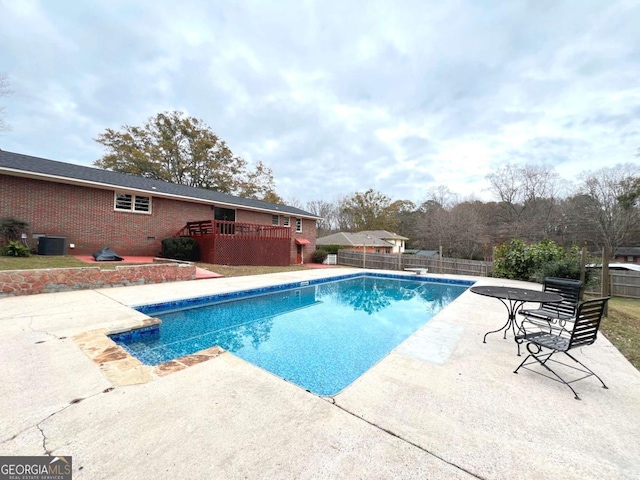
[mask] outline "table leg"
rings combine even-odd
[[[517,312],[525,302],[523,301],[511,301],[510,299],[505,300],[498,298],[505,306],[508,312],[508,318],[506,323],[500,328],[496,330],[487,332],[484,336],[483,343],[486,343],[486,339],[487,335],[504,330],[503,339],[506,339],[507,332],[510,328],[513,333],[516,344],[517,342],[518,356],[521,356],[520,347],[521,341],[518,341],[516,334],[516,326],[519,332],[520,328],[517,324],[516,319]]]
[[[490,334],[499,332],[500,331],[505,330],[505,332],[508,330],[511,319],[508,319],[506,323],[503,326],[496,330],[487,332],[484,336],[483,343],[486,343],[486,336]],[[505,339],[506,337],[506,332],[504,337]]]

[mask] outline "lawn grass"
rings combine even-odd
[[[0,270],[28,270],[35,269],[58,268],[83,267],[92,266],[72,256],[66,255],[62,256],[54,255],[48,256],[32,255],[29,257],[16,257],[0,256]]]
[[[106,270],[114,269],[119,266],[128,266],[148,264],[148,263],[101,262],[95,263],[88,263],[69,255],[53,255],[49,256],[39,255],[32,255],[29,257],[14,257],[0,256],[0,270],[28,270],[37,269],[60,268],[97,267]]]
[[[211,264],[196,262],[197,266],[222,275],[226,277],[231,277],[255,275],[303,270],[307,270],[308,267],[296,265],[286,266],[236,266]]]
[[[640,299],[632,299],[628,298],[614,297],[608,302],[608,315],[603,321],[601,325],[601,331],[612,343],[636,368],[640,370]]]
[[[601,327],[601,331],[612,343],[634,366],[640,370],[640,299],[632,299],[616,297],[609,300],[608,317],[603,320]],[[96,266],[79,260],[72,256],[43,256],[34,255],[24,258],[20,258],[0,256],[0,270],[14,270]],[[197,266],[228,277],[255,275],[302,270],[309,268],[304,266],[241,266],[215,265],[197,262]],[[110,263],[98,265],[102,268],[109,269],[115,268],[118,264]]]

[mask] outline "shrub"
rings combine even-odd
[[[567,250],[550,240],[546,239],[536,244],[526,246],[522,240],[516,238],[511,240],[508,244],[504,244],[496,248],[492,276],[517,280],[542,282],[544,278],[549,276],[563,278],[580,279],[580,250],[575,246]]]
[[[18,241],[21,237],[22,233],[25,233],[27,228],[30,225],[26,222],[22,221],[12,218],[4,218],[0,220],[0,235],[6,244],[12,241]]]
[[[528,280],[532,267],[526,256],[524,243],[521,239],[514,238],[507,244],[503,244],[497,247],[495,251],[493,268],[492,272],[492,276],[502,278],[521,280]]]
[[[4,256],[19,257],[29,257],[30,253],[29,248],[15,241],[9,241],[7,245],[2,249],[2,253]]]
[[[313,251],[311,255],[311,262],[313,263],[322,264],[326,259],[328,255],[327,251],[317,249],[319,250],[317,250]]]
[[[170,258],[178,260],[197,261],[200,259],[200,253],[199,246],[193,238],[189,237],[173,237],[162,240],[162,249],[161,256],[165,258]]]
[[[327,252],[329,254],[337,254],[338,250],[342,248],[340,245],[321,245],[317,246],[317,249],[320,250]]]

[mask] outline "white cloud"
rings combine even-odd
[[[0,148],[44,157],[90,164],[102,153],[93,138],[106,129],[139,124],[160,111],[178,109],[204,120],[235,152],[253,163],[261,160],[273,170],[279,194],[302,201],[328,199],[373,187],[395,199],[422,201],[428,188],[444,184],[463,198],[471,194],[488,200],[485,176],[507,162],[542,163],[555,166],[559,174],[571,179],[581,172],[638,160],[633,155],[640,145],[640,7],[636,1],[608,0],[514,2],[461,0],[450,2],[418,0],[392,4],[384,1],[360,2],[212,2],[188,0],[178,3],[166,1],[133,3],[118,0],[87,2],[0,1],[0,68],[10,76],[16,95],[3,101],[13,130],[0,137]]]

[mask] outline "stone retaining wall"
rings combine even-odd
[[[67,291],[98,288],[149,284],[189,280],[195,280],[196,269],[195,265],[182,263],[158,263],[158,264],[118,266],[114,269],[103,270],[99,267],[61,268],[55,269],[0,271],[0,297]]]

